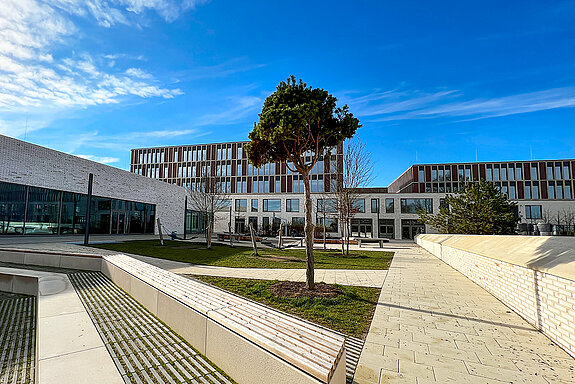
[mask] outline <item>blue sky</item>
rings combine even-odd
[[[311,85],[329,90],[356,115],[364,125],[359,132],[376,163],[374,185],[387,185],[413,163],[538,159],[575,157],[575,1],[315,1],[311,1],[130,0],[3,0],[0,9],[0,133],[128,169],[130,148],[245,140],[265,99],[280,81],[292,74]]]

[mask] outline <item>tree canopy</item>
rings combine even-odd
[[[337,107],[336,98],[323,89],[310,87],[301,80],[296,81],[296,77],[292,76],[285,81],[280,82],[275,92],[266,98],[258,121],[249,135],[250,142],[245,147],[249,162],[258,167],[269,162],[280,161],[290,162],[295,169],[302,177],[305,194],[305,219],[306,259],[307,263],[306,274],[307,289],[314,289],[313,233],[314,229],[309,176],[310,171],[326,151],[336,146],[345,139],[352,137],[360,126],[359,120],[350,113],[347,106]]]
[[[422,221],[442,233],[463,234],[477,234],[486,235],[513,234],[519,218],[516,213],[517,203],[512,202],[492,183],[484,181],[467,183],[459,193],[447,195],[444,203],[437,214],[429,214],[422,211],[419,214]]]
[[[258,166],[275,161],[291,161],[297,169],[315,165],[316,157],[320,156],[324,150],[335,146],[345,139],[353,136],[356,131],[360,126],[359,120],[349,113],[348,106],[336,107],[337,99],[325,90],[318,88],[312,88],[301,80],[296,81],[296,77],[292,76],[285,81],[280,82],[275,92],[266,98],[258,120],[249,136],[250,142],[246,146],[246,150],[249,160],[253,165]],[[310,161],[306,162],[303,156],[308,150],[313,152]]]

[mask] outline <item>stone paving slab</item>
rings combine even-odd
[[[450,383],[575,383],[575,360],[498,300],[473,282],[424,250],[415,246],[397,250],[383,286],[371,327],[362,352],[353,383],[425,383],[429,382]]]

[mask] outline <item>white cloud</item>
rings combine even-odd
[[[363,96],[351,97],[346,92],[341,100],[350,105],[351,110],[359,117],[369,117],[370,122],[438,118],[453,118],[467,120],[473,120],[497,117],[562,108],[575,107],[575,87],[568,87],[564,88],[556,88],[493,98],[468,98],[461,91],[445,90],[429,93],[418,91],[397,90],[384,92],[374,92]]]
[[[155,137],[170,138],[176,136],[192,135],[196,135],[198,134],[198,130],[194,129],[185,129],[181,130],[161,130],[144,132],[140,133],[145,136],[151,137]]]
[[[85,159],[105,164],[109,164],[116,163],[120,161],[120,159],[115,157],[99,156],[90,155],[78,154],[72,154],[72,155]]]
[[[146,60],[141,56],[132,56],[120,53],[101,56],[84,52],[77,53],[77,42],[72,50],[72,36],[77,34],[78,28],[73,21],[73,17],[80,17],[106,27],[121,24],[138,26],[138,18],[149,12],[154,12],[170,22],[185,11],[206,1],[149,0],[3,0],[0,9],[0,112],[7,114],[45,114],[49,111],[58,111],[101,104],[117,103],[128,97],[151,98],[158,97],[168,99],[182,94],[181,90],[165,87],[151,74],[144,69],[132,67],[122,68],[115,60],[124,59],[121,64],[125,64],[125,60]],[[62,56],[67,48],[70,54]],[[53,54],[59,52],[58,58]]]

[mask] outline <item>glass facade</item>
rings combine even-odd
[[[48,235],[80,234],[85,233],[87,204],[87,195],[50,189],[0,182],[0,234],[31,234]],[[90,208],[91,212],[90,233],[97,234],[154,233],[155,205],[143,203],[93,196]]]

